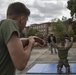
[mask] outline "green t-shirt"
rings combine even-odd
[[[57,45],[57,44],[52,41],[51,43],[56,49],[57,47],[58,53],[58,55],[60,59],[64,59],[67,58],[68,55],[68,51],[71,47],[73,42],[72,42],[66,47],[62,48]]]
[[[19,29],[17,24],[14,20],[8,19],[6,19],[0,22],[0,75],[15,75],[15,68],[13,63],[11,59],[8,51],[7,46],[6,46],[13,32],[16,32],[18,35],[19,37]]]

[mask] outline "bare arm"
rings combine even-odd
[[[33,38],[29,38],[29,43],[27,47],[27,49],[26,47],[24,51],[22,44],[22,43],[19,38],[16,34],[17,33],[13,33],[7,44],[8,51],[13,62],[16,69],[21,70],[23,70],[27,64],[28,61],[30,57],[32,48],[34,43],[34,39]]]
[[[71,47],[73,43],[73,37],[71,37],[71,43],[65,48],[69,50]]]

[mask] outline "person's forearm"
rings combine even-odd
[[[45,45],[45,41],[42,39],[38,37],[33,36],[33,38],[35,41],[36,42],[43,46]],[[21,42],[22,42],[23,46],[24,47],[28,46],[29,43],[29,39],[27,38],[20,38]]]
[[[73,40],[66,48],[67,50],[71,48],[73,43]]]
[[[24,59],[25,66],[25,68],[30,58],[31,54],[31,53],[33,46],[34,45],[30,44],[26,47],[28,48],[24,48],[25,54],[25,59],[24,57],[25,61]]]

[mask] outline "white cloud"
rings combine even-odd
[[[67,0],[0,0],[0,20],[4,18],[6,18],[6,13],[8,5],[13,2],[22,2],[23,3],[30,9],[31,13],[31,14],[27,23],[28,24],[39,23],[43,22],[42,23],[44,22],[51,21],[51,19],[58,18],[62,18],[60,17],[64,16],[68,18],[70,17],[70,11],[66,8],[67,4]]]

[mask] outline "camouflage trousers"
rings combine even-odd
[[[60,59],[58,62],[57,68],[60,68],[58,67],[62,68],[64,65],[66,69],[68,67],[70,70],[70,66],[68,62],[68,59]]]

